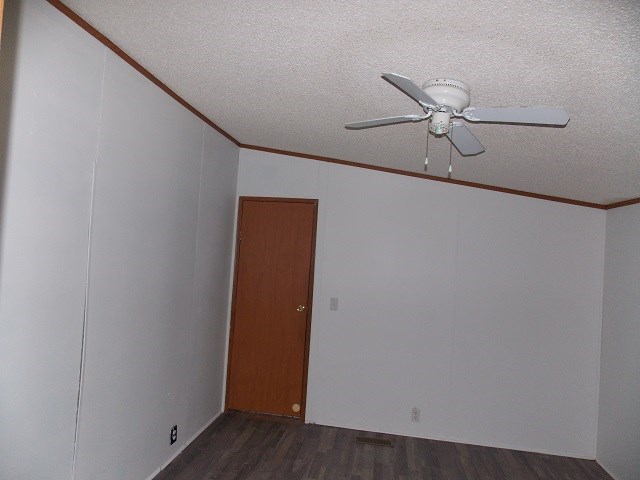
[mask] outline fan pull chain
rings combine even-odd
[[[427,130],[426,152],[425,157],[424,171],[427,172],[428,172],[428,165],[429,161],[428,156],[429,140],[429,136],[430,136],[429,130]]]
[[[452,175],[452,158],[453,138],[453,134],[454,130],[453,123],[451,123],[450,126],[450,145],[449,160],[448,179],[451,179]]]

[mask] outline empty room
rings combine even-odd
[[[640,110],[640,4],[634,0],[602,1],[296,1],[0,0],[0,480],[410,479],[457,480],[640,480],[640,125],[632,116]]]

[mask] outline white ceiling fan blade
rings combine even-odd
[[[483,108],[469,107],[462,112],[462,116],[467,120],[474,122],[516,123],[529,124],[552,125],[565,126],[568,122],[570,117],[568,113],[564,108],[554,107],[507,107]]]
[[[438,105],[437,101],[425,93],[424,91],[408,78],[394,73],[383,73],[381,77],[390,83],[417,102],[422,106],[430,106],[434,107]]]
[[[480,154],[486,150],[483,146],[469,130],[465,125],[458,123],[453,123],[449,133],[446,134],[449,139],[462,156],[468,156]]]
[[[381,126],[410,122],[418,122],[423,120],[427,118],[427,116],[411,115],[404,115],[402,116],[390,117],[351,123],[345,125],[345,128],[355,130],[363,129]]]

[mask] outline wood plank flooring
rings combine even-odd
[[[594,461],[548,455],[383,434],[377,434],[341,428],[302,424],[297,420],[286,419],[236,412],[224,414],[209,427],[179,456],[154,479],[214,480],[318,479],[335,480],[421,479],[430,480],[574,480],[611,480],[610,476]],[[376,446],[356,443],[356,436],[390,440],[394,447]]]

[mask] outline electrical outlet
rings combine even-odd
[[[170,435],[170,445],[173,445],[177,440],[177,425],[175,425],[171,428]]]
[[[413,407],[411,411],[411,421],[414,422],[420,422],[420,409],[416,407]]]
[[[330,310],[333,311],[337,311],[338,309],[338,298],[331,298],[330,301]]]

